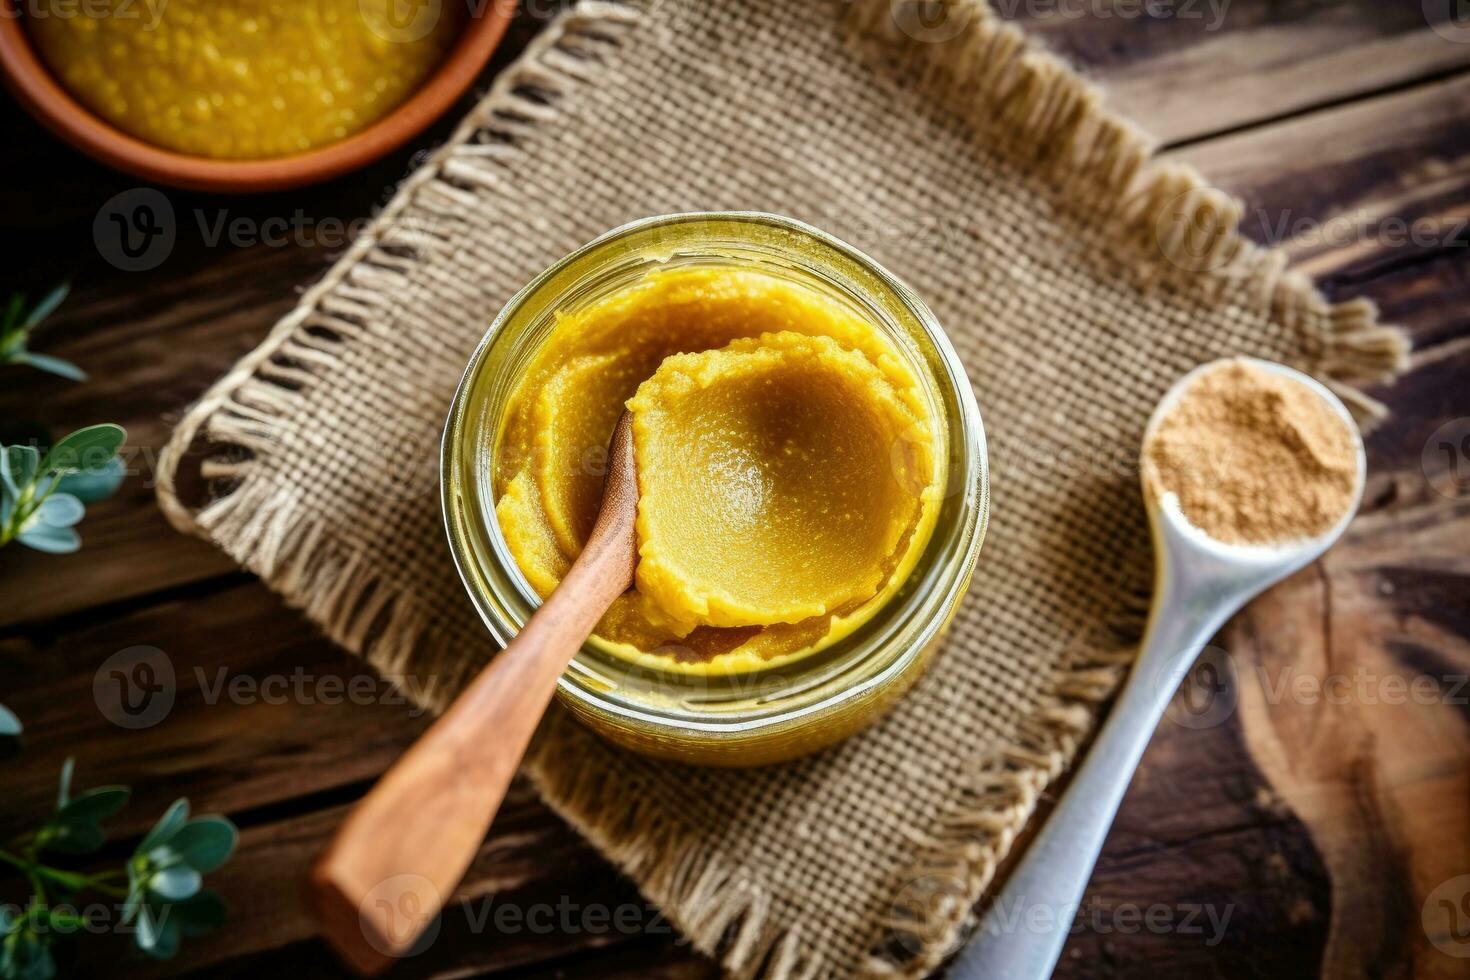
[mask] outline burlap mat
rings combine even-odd
[[[1190,173],[1150,163],[1146,140],[1101,108],[1097,94],[973,0],[912,6],[902,0],[664,0],[641,8],[585,3],[546,31],[496,85],[450,142],[409,178],[373,227],[268,337],[188,413],[166,454],[159,498],[174,523],[211,539],[327,630],[438,707],[492,651],[451,567],[440,523],[433,458],[452,388],[487,322],[516,289],[554,260],[611,227],[648,214],[705,209],[762,209],[801,218],[867,249],[928,299],[967,364],[992,443],[993,516],[971,592],[928,679],[879,726],[816,758],[758,771],[706,771],[650,761],[613,749],[556,711],[526,766],[546,800],[626,871],[692,941],[737,973],[781,978],[869,973],[912,975],[934,968],[960,936],[966,915],[1050,782],[1064,769],[1131,655],[1151,570],[1133,459],[1146,414],[1169,383],[1199,361],[1243,352],[1289,361],[1332,381],[1365,413],[1375,408],[1342,382],[1391,375],[1405,347],[1363,301],[1331,307],[1282,260],[1235,236],[1236,206]],[[181,505],[173,487],[184,448],[204,441],[222,449],[203,467],[218,495],[196,512]]]

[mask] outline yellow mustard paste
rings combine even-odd
[[[383,117],[416,90],[451,48],[464,23],[463,3],[412,5],[414,16],[390,20],[395,2],[364,3],[359,0],[101,0],[80,4],[57,2],[33,4],[27,24],[40,54],[61,83],[82,103],[122,130],[157,146],[194,155],[234,159],[267,158],[296,154],[343,139]]]
[[[532,587],[544,597],[556,587],[585,542],[600,506],[606,447],[624,406],[631,410],[640,495],[637,525],[639,556],[635,588],[615,601],[595,635],[614,654],[644,666],[690,674],[734,674],[788,662],[827,647],[872,617],[904,583],[932,533],[942,493],[937,421],[912,369],[885,334],[846,303],[798,283],[751,270],[711,266],[657,271],[580,309],[563,312],[511,397],[495,462],[498,519],[513,556]]]

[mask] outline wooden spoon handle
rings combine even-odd
[[[521,631],[355,807],[309,875],[310,893],[325,937],[354,969],[366,974],[376,973],[410,950],[423,929],[433,922],[479,849],[536,728],[554,694],[558,678],[613,600],[631,584],[636,557],[633,526],[637,486],[632,484],[631,448],[623,425],[612,452],[627,454],[624,480],[609,479],[601,512],[587,545],[558,588]]]

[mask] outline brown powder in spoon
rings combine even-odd
[[[1352,504],[1357,476],[1357,457],[1353,435],[1347,424],[1322,397],[1304,384],[1244,361],[1233,359],[1194,378],[1146,441],[1143,462],[1145,487],[1157,497],[1175,492],[1186,519],[1215,539],[1232,544],[1270,544],[1313,537],[1332,528]]]

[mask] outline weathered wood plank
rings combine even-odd
[[[1409,466],[1392,474],[1379,506],[1369,508],[1329,556],[1254,604],[1229,632],[1226,644],[1238,661],[1240,709],[1246,747],[1283,801],[1305,821],[1326,864],[1332,885],[1332,918],[1323,976],[1463,976],[1463,962],[1449,954],[1466,946],[1453,937],[1454,922],[1433,936],[1420,921],[1436,888],[1470,872],[1470,846],[1460,831],[1470,818],[1470,570],[1470,494],[1447,498],[1434,489],[1418,466],[1419,451],[1435,425],[1431,417],[1419,425],[1419,437],[1398,433],[1395,451]],[[1430,405],[1455,397],[1461,416],[1470,415],[1465,358],[1436,357],[1415,375],[1415,399]],[[1453,908],[1470,892],[1469,877],[1449,895]]]
[[[114,823],[119,833],[139,833],[175,797],[188,794],[199,808],[238,813],[303,796],[352,787],[375,777],[427,723],[385,681],[328,641],[257,582],[249,582],[211,594],[181,597],[98,622],[74,621],[67,628],[0,640],[0,692],[27,727],[24,753],[4,767],[7,803],[0,824],[48,809],[56,773],[67,754],[78,755],[77,785],[123,782],[136,784],[135,800]],[[148,678],[108,658],[139,645],[153,647],[151,693],[134,680]],[[131,717],[115,708],[120,684],[125,684],[134,707]],[[108,674],[111,666],[122,670],[121,680]]]
[[[1458,76],[1185,148],[1165,157],[1194,165],[1216,183],[1241,197],[1248,205],[1240,228],[1255,241],[1284,248],[1297,268],[1321,278],[1330,288],[1341,276],[1347,286],[1437,253],[1470,255],[1470,214],[1465,191],[1470,178],[1470,135],[1463,122],[1470,114],[1470,74]]]
[[[1132,0],[990,0],[1003,15],[1015,18],[1105,86],[1114,105],[1140,122],[1165,144],[1194,140],[1317,107],[1328,106],[1470,66],[1470,46],[1433,32],[1422,0],[1379,0],[1369,3],[1343,3],[1336,0],[1172,0],[1146,4]],[[1442,21],[1450,12],[1447,4],[1433,19]]]

